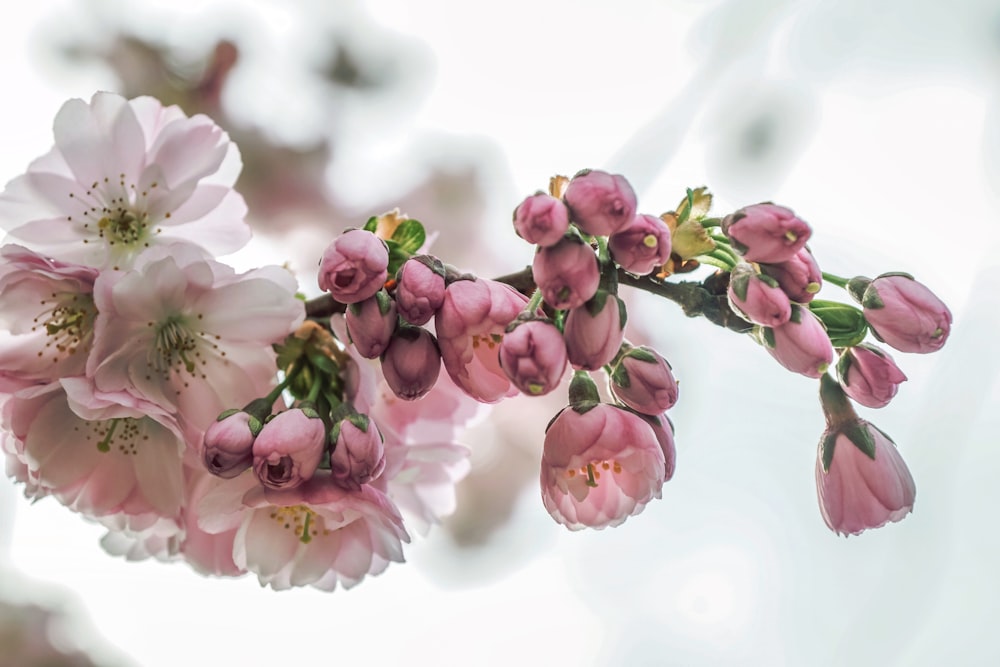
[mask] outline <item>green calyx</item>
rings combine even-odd
[[[569,388],[569,407],[578,413],[583,414],[600,404],[600,396],[596,385],[590,375],[585,371],[575,371],[574,375]]]

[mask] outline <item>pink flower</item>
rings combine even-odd
[[[535,255],[532,267],[532,273],[535,283],[542,292],[545,302],[555,309],[567,309],[579,307],[595,295],[600,279],[597,258],[592,248],[576,239],[564,238],[553,246],[540,248]]]
[[[409,323],[418,326],[426,324],[443,304],[445,287],[443,263],[436,258],[426,255],[420,255],[407,260],[400,269],[397,279],[395,299],[400,315]]]
[[[878,338],[899,351],[921,353],[935,352],[944,345],[950,332],[952,316],[948,307],[926,287],[907,274],[884,274],[869,282],[862,278],[856,278],[849,282],[849,289],[863,307],[865,318]]]
[[[214,475],[225,478],[235,477],[253,464],[253,446],[256,436],[262,427],[262,422],[247,412],[239,410],[231,410],[221,414],[218,420],[211,425],[205,433],[202,449],[202,460],[207,470]]]
[[[723,230],[735,247],[747,261],[756,262],[778,263],[790,260],[803,248],[812,233],[808,224],[797,218],[790,209],[768,203],[763,203],[742,208],[724,219],[722,225]]]
[[[570,211],[570,218],[584,233],[597,236],[609,236],[633,220],[636,214],[637,200],[634,190],[623,176],[598,170],[583,170],[575,175],[568,185],[564,195],[564,200]]]
[[[754,323],[770,327],[776,327],[788,322],[791,315],[791,304],[789,298],[774,279],[759,273],[748,263],[741,263],[732,269],[728,291],[728,299],[733,309],[744,315],[746,319]]]
[[[231,189],[241,168],[239,152],[220,128],[202,114],[188,119],[177,106],[165,107],[150,96],[127,101],[114,93],[96,93],[89,104],[77,98],[66,103],[54,119],[55,148],[31,164],[28,173],[11,181],[0,198],[0,228],[44,255],[99,268],[128,268],[139,254],[156,245],[183,241],[199,245],[213,255],[227,254],[244,246],[251,236],[245,221],[246,207],[241,196]]]
[[[381,288],[375,295],[360,302],[349,304],[346,311],[346,325],[352,342],[360,355],[372,360],[384,352],[397,326],[397,303]]]
[[[567,354],[562,334],[549,319],[533,319],[519,323],[505,335],[500,347],[499,357],[502,368],[515,386],[522,392],[531,396],[541,396],[549,393],[558,386],[565,373],[567,362]]]
[[[254,471],[261,483],[272,489],[291,489],[310,479],[314,474],[324,452],[326,440],[326,427],[311,405],[304,408],[293,408],[277,414],[263,426],[252,446]]]
[[[506,327],[518,314],[528,301],[526,297],[507,285],[487,279],[478,278],[474,280],[457,280],[446,288],[445,300],[436,317],[436,328],[443,361],[450,376],[467,394],[483,402],[495,402],[506,396],[517,393],[499,364],[498,349]]]
[[[652,428],[663,453],[664,457],[664,472],[663,481],[666,482],[672,479],[675,471],[676,461],[676,454],[674,434],[674,429],[671,421],[665,414],[657,416],[645,416],[645,418]]]
[[[403,326],[396,331],[382,359],[382,371],[387,383],[396,396],[405,400],[417,400],[429,392],[439,377],[441,364],[441,354],[436,340],[432,334],[423,328]]]
[[[577,369],[596,370],[608,363],[615,357],[624,339],[624,329],[626,317],[624,303],[616,296],[602,291],[584,306],[570,310],[565,321],[564,338],[569,362]]]
[[[385,467],[385,455],[382,435],[374,422],[367,415],[355,414],[341,420],[334,428],[330,437],[333,447],[330,459],[331,472],[335,481],[344,488],[355,489],[376,479],[381,475]]]
[[[822,323],[808,308],[793,304],[791,317],[789,321],[782,325],[774,328],[762,328],[762,334],[767,351],[786,369],[809,377],[818,378],[823,375],[833,360],[832,344]]]
[[[809,303],[822,286],[822,273],[809,248],[803,247],[789,260],[773,264],[761,264],[760,268],[763,273],[775,279],[790,300],[800,303]]]
[[[669,260],[672,247],[671,230],[662,219],[651,215],[641,214],[609,237],[609,247],[613,260],[625,270],[636,275],[646,275]]]
[[[899,384],[907,379],[889,355],[875,346],[863,344],[847,349],[842,353],[837,366],[842,387],[847,395],[860,404],[873,408],[881,408],[888,404],[897,393]]]
[[[669,364],[657,351],[645,346],[629,348],[612,369],[610,387],[613,395],[624,404],[636,411],[649,416],[657,416],[669,409],[676,403],[678,395],[678,386]]]
[[[550,246],[559,242],[568,229],[569,225],[569,211],[561,200],[544,193],[539,193],[528,197],[515,209],[513,216],[513,223],[516,233],[527,242],[544,247]]]
[[[327,247],[321,258],[318,282],[320,289],[327,291],[338,301],[346,304],[357,303],[375,295],[385,282],[388,276],[387,270],[389,258],[388,249],[385,243],[371,232],[359,229],[345,231]]]
[[[612,405],[597,403],[584,410],[565,407],[551,423],[546,433],[541,466],[541,488],[544,505],[555,520],[573,530],[589,527],[598,529],[622,524],[629,516],[640,513],[651,499],[660,497],[665,467],[663,452],[651,427],[637,415]]]
[[[204,496],[197,505],[198,523],[202,530],[213,534],[236,529],[233,547],[233,560],[237,568],[255,573],[261,584],[279,590],[308,585],[332,592],[339,582],[346,589],[355,586],[367,576],[382,573],[391,561],[403,561],[402,542],[410,542],[398,511],[384,493],[366,484],[355,490],[345,490],[333,483],[329,472],[321,471],[296,489],[274,490],[256,485],[253,475],[222,481]]]

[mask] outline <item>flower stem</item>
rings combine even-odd
[[[846,288],[849,280],[827,272],[822,272],[822,276],[825,281],[842,288]]]

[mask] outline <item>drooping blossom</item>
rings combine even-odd
[[[946,305],[925,286],[906,274],[882,274],[870,282],[867,278],[856,278],[849,282],[848,289],[863,307],[865,318],[878,338],[901,352],[927,353],[936,351],[944,345],[949,335],[953,316]]]
[[[811,229],[808,224],[796,217],[790,209],[769,203],[763,203],[745,207],[723,219],[722,228],[734,246],[748,262],[780,263],[790,260],[802,249],[810,237]]]
[[[657,267],[662,265],[669,259],[672,247],[671,230],[662,219],[648,214],[641,214],[610,236],[608,244],[613,260],[625,270],[636,275],[647,275]]]
[[[564,194],[564,200],[570,211],[571,220],[586,234],[601,236],[609,236],[633,220],[636,214],[637,200],[634,190],[622,175],[609,173],[599,170],[583,170],[575,175],[570,181]]]
[[[791,317],[788,322],[777,327],[761,329],[765,348],[782,366],[791,371],[808,377],[817,378],[823,375],[833,360],[833,348],[828,335],[822,323],[808,308],[793,304]]]
[[[345,316],[346,322],[351,341],[362,356],[372,360],[384,352],[396,328],[398,318],[396,302],[381,288],[376,294],[362,301],[349,304]]]
[[[572,530],[620,525],[630,516],[640,513],[651,499],[660,497],[665,467],[663,451],[650,425],[631,412],[608,404],[596,403],[586,409],[566,408],[550,423],[545,436],[540,477],[543,503],[554,519]]]
[[[95,284],[95,300],[98,310],[92,351],[86,370],[103,392],[124,392],[178,414],[183,426],[204,432],[226,408],[246,403],[268,392],[274,372],[274,355],[269,345],[282,340],[299,325],[304,315],[303,303],[294,297],[296,282],[289,272],[279,267],[265,267],[237,275],[230,267],[206,258],[189,246],[173,245],[163,257],[152,251],[150,260],[133,271],[103,273]]]
[[[624,339],[624,330],[626,318],[624,303],[615,295],[600,291],[596,297],[583,306],[570,310],[565,320],[564,337],[569,362],[577,369],[596,370],[608,363],[615,357]]]
[[[637,412],[651,416],[660,415],[676,403],[678,395],[678,383],[674,377],[669,363],[655,350],[646,346],[629,347],[614,366],[610,378],[610,387],[613,395],[620,401]]]
[[[396,396],[406,400],[416,400],[424,396],[436,383],[440,374],[441,362],[441,354],[435,337],[425,329],[419,327],[401,326],[397,330],[384,354],[380,363],[385,380]]]
[[[598,288],[600,276],[597,258],[592,248],[578,239],[564,238],[553,246],[539,248],[534,257],[532,267],[532,276],[546,303],[555,309],[567,309],[579,307],[594,296]]]
[[[320,261],[318,283],[321,290],[328,291],[339,302],[347,304],[356,303],[372,297],[384,284],[388,276],[387,270],[389,258],[388,249],[385,243],[371,232],[359,229],[353,229],[345,232],[334,240],[325,250]]]
[[[787,322],[791,315],[791,302],[786,293],[781,289],[776,280],[765,274],[759,274],[749,263],[739,263],[732,269],[727,294],[731,307],[751,322],[764,326],[777,327]]]
[[[310,479],[316,471],[324,451],[327,433],[324,422],[310,405],[284,410],[266,422],[254,441],[252,447],[254,472],[262,484],[273,489],[291,489]]]
[[[819,506],[824,520],[830,529],[839,534],[853,535],[900,520],[912,511],[915,498],[915,482],[892,440],[875,426],[857,417],[836,381],[824,374],[821,384],[821,394],[827,419],[827,427],[819,443],[815,471]]]
[[[443,304],[445,287],[443,263],[435,257],[427,255],[420,255],[411,258],[404,263],[398,272],[395,299],[399,313],[407,322],[416,326],[426,324]]]
[[[498,347],[503,337],[505,329],[527,303],[527,298],[509,286],[489,279],[478,278],[474,280],[457,280],[448,286],[443,304],[436,317],[436,330],[445,368],[456,384],[472,397],[484,402],[497,402],[505,396],[515,395],[517,391],[501,368],[498,357]]]
[[[516,233],[527,242],[544,247],[552,246],[560,241],[569,227],[569,212],[563,201],[545,193],[538,193],[526,198],[515,210],[513,216],[513,223]]]
[[[382,435],[374,421],[364,414],[353,414],[341,420],[330,433],[332,451],[330,455],[330,466],[334,481],[344,488],[355,489],[376,479],[381,475],[385,467],[385,454]]]
[[[856,402],[871,408],[881,408],[888,404],[897,393],[899,385],[907,379],[888,353],[872,345],[863,344],[845,349],[837,363],[837,370],[844,392]]]
[[[152,246],[180,241],[196,244],[215,256],[241,249],[251,236],[244,219],[247,210],[243,198],[232,189],[241,167],[239,152],[223,130],[202,114],[189,118],[176,106],[164,107],[154,98],[143,97],[127,100],[116,94],[103,92],[95,94],[89,103],[74,98],[59,110],[54,123],[55,145],[50,152],[31,163],[26,174],[13,179],[0,197],[0,225],[12,238],[45,255],[97,268],[128,268],[139,255]]]
[[[238,569],[255,573],[261,585],[280,590],[307,585],[331,592],[338,584],[351,589],[367,576],[382,573],[391,562],[403,562],[402,543],[410,541],[398,511],[386,495],[369,484],[347,491],[332,482],[329,471],[319,471],[311,479],[294,489],[276,490],[257,485],[254,475],[247,473],[231,480],[221,480],[201,498],[195,509],[199,527],[207,533],[220,533],[235,529],[232,560]]]
[[[559,385],[565,373],[568,361],[566,349],[562,334],[552,321],[546,319],[532,319],[519,323],[506,333],[500,347],[500,364],[511,381],[522,392],[530,396],[541,396],[549,393]]]
[[[760,268],[763,273],[775,279],[790,300],[799,303],[809,303],[820,290],[823,282],[822,273],[813,255],[807,247],[803,247],[789,260],[773,264],[765,263],[760,264]]]

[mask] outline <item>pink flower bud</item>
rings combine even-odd
[[[348,305],[345,316],[347,329],[352,342],[360,355],[369,359],[376,358],[384,352],[397,326],[397,306],[384,290],[379,290],[375,295],[361,302]]]
[[[624,339],[624,330],[626,315],[624,303],[615,295],[601,291],[584,306],[570,310],[566,318],[564,328],[564,339],[569,360],[575,369],[596,370],[610,362],[616,355]]]
[[[483,402],[496,402],[505,396],[515,395],[517,391],[501,368],[498,357],[498,347],[503,339],[505,329],[527,303],[527,298],[509,286],[489,279],[478,278],[474,280],[456,280],[446,288],[445,300],[435,319],[435,325],[443,361],[446,369],[454,382],[471,397]]]
[[[630,348],[618,361],[611,374],[610,388],[614,396],[624,404],[636,411],[651,416],[656,416],[666,411],[676,403],[678,395],[678,385],[666,360],[653,349],[645,346]]]
[[[775,279],[790,300],[800,303],[809,303],[822,286],[822,273],[812,254],[808,248],[803,247],[789,260],[773,264],[761,264],[760,268],[763,273]]]
[[[601,403],[593,403],[578,408],[570,407],[563,409],[547,428],[543,449],[540,480],[543,503],[553,519],[573,530],[620,525],[630,516],[641,512],[650,500],[660,497],[665,468],[664,455],[651,426],[637,415],[621,408]]]
[[[838,375],[845,393],[856,402],[871,408],[881,408],[888,404],[897,393],[898,385],[907,379],[891,357],[885,352],[871,345],[862,344],[848,349],[842,354],[838,362]]]
[[[791,318],[785,324],[772,328],[762,328],[762,334],[767,351],[786,369],[809,377],[818,378],[825,373],[833,359],[832,345],[825,329],[820,321],[808,308],[793,303]]]
[[[641,214],[609,237],[609,248],[614,261],[625,270],[636,275],[647,275],[667,261],[671,253],[671,230],[662,219],[651,215]]]
[[[878,338],[901,352],[928,353],[940,349],[945,343],[950,332],[952,316],[948,307],[926,287],[907,274],[884,274],[869,282],[862,278],[856,278],[849,282],[848,289],[862,305],[865,318]]]
[[[598,236],[609,236],[633,220],[636,214],[637,200],[635,193],[628,181],[622,175],[614,175],[598,170],[583,170],[574,176],[568,185],[564,195],[564,200],[570,211],[571,220],[586,234]]]
[[[331,440],[334,444],[330,459],[331,470],[336,483],[345,489],[356,489],[376,479],[385,468],[385,460],[383,439],[374,422],[365,415],[355,414],[340,421],[331,433]]]
[[[568,229],[569,225],[569,213],[567,207],[562,201],[544,193],[539,193],[525,199],[515,210],[513,216],[513,222],[516,233],[527,242],[544,247],[553,245],[560,241]]]
[[[261,428],[260,421],[245,411],[228,411],[210,425],[204,436],[202,453],[204,465],[211,474],[227,479],[238,476],[253,463],[253,447],[255,439]]]
[[[424,396],[435,384],[440,373],[441,357],[437,342],[433,335],[421,327],[401,326],[394,334],[382,358],[382,371],[388,385],[395,395],[404,400],[415,400]]]
[[[545,302],[555,309],[567,309],[579,307],[594,296],[598,288],[600,275],[597,258],[592,248],[576,239],[565,238],[553,246],[539,249],[535,255],[532,267],[532,272],[535,283],[542,292]]]
[[[328,246],[322,255],[318,280],[320,289],[327,291],[339,302],[347,304],[360,302],[374,295],[384,284],[388,276],[387,270],[389,258],[386,244],[372,233],[364,230],[354,229],[345,232]]]
[[[647,416],[646,420],[652,428],[663,453],[664,457],[664,474],[663,481],[666,482],[672,478],[675,471],[676,459],[676,454],[674,434],[674,428],[669,418],[665,414],[657,416]]]
[[[519,323],[511,330],[506,333],[500,347],[499,357],[502,368],[513,384],[522,392],[531,396],[541,396],[549,393],[558,386],[564,374],[567,363],[567,354],[562,334],[552,322],[546,319],[536,319]]]
[[[410,258],[402,265],[397,278],[398,283],[395,294],[395,298],[399,313],[407,322],[416,326],[422,325],[428,322],[442,305],[445,291],[444,270],[443,264],[436,258],[424,255]]]
[[[316,470],[325,448],[326,430],[323,422],[315,411],[308,407],[288,409],[278,414],[265,424],[253,444],[253,468],[259,480],[264,486],[275,489],[291,489],[311,478]]]
[[[740,262],[731,272],[728,290],[728,296],[731,307],[751,322],[770,327],[777,327],[788,321],[791,315],[791,306],[789,298],[780,288],[775,280],[766,275],[758,274],[750,264]]]
[[[792,211],[786,208],[768,203],[763,203],[746,207],[726,217],[722,223],[722,229],[736,248],[748,261],[774,263],[784,262],[789,260],[804,247],[811,234],[811,230],[808,224],[796,217]]]

